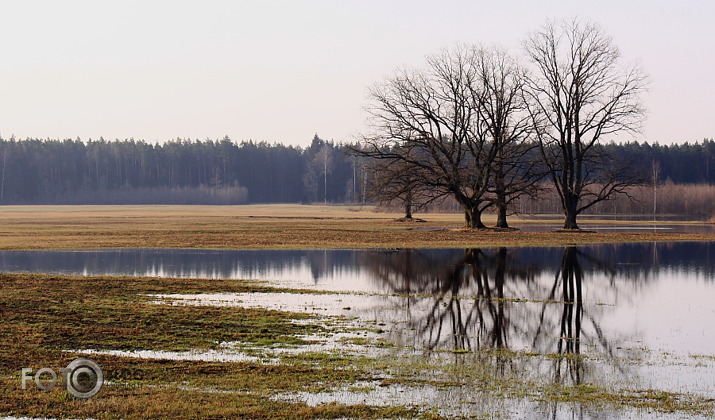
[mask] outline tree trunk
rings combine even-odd
[[[570,230],[576,230],[580,229],[577,223],[576,219],[578,214],[577,211],[577,200],[573,200],[565,199],[566,202],[564,207],[565,219],[564,225],[563,229]]]
[[[411,190],[407,190],[406,197],[404,203],[405,219],[410,220],[412,219],[412,194]]]
[[[506,189],[504,183],[503,168],[501,164],[498,164],[495,171],[496,201],[495,203],[498,215],[496,227],[499,228],[508,228],[507,215]],[[501,162],[501,158],[498,160]]]
[[[507,220],[507,207],[505,202],[499,199],[497,203],[498,217],[496,227],[499,228],[509,228]]]
[[[404,207],[405,213],[405,219],[409,219],[408,220],[412,219],[412,206],[410,202],[409,201],[405,201],[405,209]]]
[[[481,210],[479,210],[477,206],[467,206],[465,209],[465,220],[467,228],[480,229],[485,229],[486,227],[481,220]]]

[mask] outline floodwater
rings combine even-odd
[[[176,250],[162,249],[0,252],[0,272],[43,272],[88,275],[114,275],[254,279],[278,286],[336,292],[332,294],[307,293],[303,294],[273,293],[156,296],[158,303],[233,306],[255,306],[315,313],[326,317],[340,315],[383,326],[384,337],[398,349],[410,349],[412,358],[450,355],[464,365],[482,350],[496,349],[557,357],[514,359],[495,369],[495,375],[529,372],[530,380],[570,385],[597,384],[613,390],[656,390],[681,393],[712,399],[715,393],[715,242],[691,243],[649,243],[541,248],[318,250],[253,251],[225,250]],[[484,394],[467,389],[386,388],[359,395],[366,403],[433,404],[453,407],[443,414],[468,415],[495,410],[515,419],[546,415],[553,418],[626,418],[644,415],[623,409],[592,412],[567,404],[546,410],[521,403],[484,401]],[[282,397],[316,403],[354,401],[356,394],[336,389],[333,393],[287,395]],[[659,413],[657,418],[689,418],[680,414]],[[451,372],[459,383],[460,372]],[[382,395],[395,393],[395,400]],[[280,358],[271,354],[272,363]]]
[[[715,224],[706,223],[698,223],[688,224],[684,223],[674,224],[665,224],[661,222],[654,224],[643,223],[637,224],[599,224],[595,222],[587,223],[582,221],[579,225],[583,230],[602,232],[609,231],[625,233],[640,232],[674,233],[693,234],[705,234],[710,235],[715,234]],[[526,224],[517,226],[521,231],[528,232],[545,232],[557,230],[562,227],[562,224]]]

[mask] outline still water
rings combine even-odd
[[[0,272],[39,272],[88,275],[116,275],[247,279],[265,280],[271,284],[298,288],[351,293],[336,299],[334,295],[309,294],[292,296],[279,294],[164,296],[176,300],[195,299],[194,304],[250,304],[290,310],[291,299],[303,299],[295,307],[324,311],[329,315],[345,315],[385,323],[391,343],[425,352],[470,352],[494,348],[546,355],[579,355],[587,358],[557,359],[546,367],[542,359],[511,361],[512,368],[544,375],[569,384],[607,384],[615,389],[653,389],[715,398],[715,262],[715,242],[693,243],[648,243],[551,248],[317,250],[246,251],[234,250],[182,250],[160,249],[0,252]],[[554,411],[554,418],[569,417],[569,412]]]
[[[599,346],[647,344],[649,348],[688,354],[714,354],[715,345],[715,262],[715,242],[695,243],[647,243],[556,248],[333,250],[262,250],[125,249],[66,251],[0,251],[0,272],[35,272],[80,275],[115,275],[171,277],[248,279],[264,280],[274,285],[325,291],[361,292],[409,297],[402,302],[410,310],[428,295],[430,311],[424,314],[427,329],[444,328],[447,320],[451,330],[445,334],[429,331],[428,348],[443,347],[454,333],[476,329],[465,335],[479,337],[479,343],[453,342],[454,346],[508,345],[522,348],[535,347],[541,352],[551,345],[564,346],[564,341],[549,342],[545,334],[568,337],[574,334],[589,336],[589,342]]]

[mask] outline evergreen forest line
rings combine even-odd
[[[101,140],[0,139],[0,204],[203,204],[290,203],[367,203],[370,171],[366,170],[367,159],[349,154],[350,144],[323,140],[317,134],[308,147],[287,146],[280,143],[245,141],[238,143],[226,137],[219,140],[177,140],[153,144],[140,140]],[[700,185],[715,185],[715,141],[706,138],[702,142],[665,145],[634,142],[603,144],[610,154],[635,165],[653,184]],[[622,206],[623,211],[640,209],[644,206]]]

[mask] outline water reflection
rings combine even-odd
[[[501,248],[495,250],[467,249],[460,254],[452,253],[449,261],[436,265],[433,256],[418,250],[408,250],[391,253],[366,253],[361,264],[371,270],[371,278],[383,292],[405,296],[405,306],[414,313],[417,306],[427,301],[429,306],[420,321],[413,318],[413,327],[423,333],[429,349],[448,348],[454,350],[473,350],[485,348],[508,348],[511,342],[517,342],[519,346],[540,347],[551,352],[564,353],[579,353],[582,320],[584,315],[582,285],[584,281],[584,272],[579,259],[595,260],[572,246],[563,249],[560,264],[555,270],[538,261],[520,261],[520,251]],[[560,337],[553,350],[545,340],[552,336]],[[555,307],[561,308],[560,316],[553,316]],[[604,292],[615,293],[607,287]],[[556,334],[546,334],[555,329]]]
[[[403,313],[409,313],[408,329],[418,336],[409,341],[422,343],[427,350],[471,351],[489,349],[526,351],[552,355],[552,366],[537,369],[543,372],[548,371],[555,383],[576,385],[584,382],[585,358],[580,357],[583,343],[603,356],[613,359],[613,346],[600,324],[601,312],[595,302],[609,300],[618,293],[618,283],[613,280],[619,270],[575,247],[551,250],[561,253],[560,264],[554,269],[533,259],[529,264],[519,260],[520,251],[501,248],[495,250],[465,249],[461,255],[453,254],[448,264],[435,265],[431,256],[416,250],[365,254],[363,264],[373,270],[374,281],[381,283],[388,292],[405,296]],[[584,286],[588,280],[584,265],[605,275],[608,282],[601,281],[588,298],[591,305],[584,305]],[[497,361],[501,370],[505,369],[506,359]]]
[[[461,253],[449,253],[449,260],[437,260],[432,253],[418,250],[407,250],[389,253],[369,253],[364,255],[363,265],[371,270],[373,280],[384,292],[405,296],[405,309],[412,312],[410,327],[424,336],[422,340],[428,349],[475,350],[485,347],[506,348],[509,338],[508,328],[515,325],[508,320],[504,291],[506,271],[516,281],[527,281],[533,277],[529,268],[507,268],[507,249],[501,248],[493,252],[486,252],[479,249],[468,249]]]
[[[468,383],[472,377],[502,379],[519,376],[521,382],[548,383],[557,386],[591,384],[606,385],[616,389],[655,389],[715,396],[712,373],[715,368],[715,339],[710,330],[715,321],[712,299],[715,294],[715,263],[710,259],[715,242],[699,243],[650,243],[554,248],[501,248],[439,249],[247,251],[232,250],[136,250],[0,252],[0,271],[28,271],[91,275],[135,275],[216,278],[253,278],[284,286],[348,292],[369,292],[344,295],[288,294],[299,307],[383,323],[386,337],[400,349],[411,349],[421,357],[452,358],[454,383]],[[286,305],[286,295],[253,293],[249,296],[234,296],[236,304]],[[578,417],[600,417],[598,413],[571,412],[553,401],[539,408],[539,417],[559,418],[565,411]],[[221,295],[214,299],[225,305],[232,298]],[[489,371],[474,374],[475,365]]]
[[[98,250],[24,251],[0,251],[0,272],[37,272],[88,275],[125,275],[206,278],[239,278],[269,280],[312,286],[325,290],[366,290],[377,292],[412,293],[431,292],[444,286],[432,284],[433,280],[444,282],[444,270],[451,267],[487,267],[494,270],[497,257],[495,250],[432,249],[370,250],[259,250],[131,249],[104,249]],[[605,262],[586,268],[596,275],[605,270],[624,276],[635,282],[660,275],[662,271],[685,270],[705,275],[707,281],[712,281],[715,265],[710,258],[714,242],[700,243],[645,243],[580,247],[578,251],[589,259]],[[558,248],[517,248],[506,250],[504,275],[511,281],[521,282],[523,276],[533,276],[556,270],[562,257],[562,250]],[[404,268],[396,278],[390,278],[398,267]],[[369,266],[376,263],[380,268]],[[460,276],[457,271],[451,276]]]
[[[714,296],[715,263],[711,260],[713,242],[701,243],[651,243],[558,248],[347,250],[300,250],[278,251],[129,249],[117,250],[0,252],[0,271],[25,271],[93,275],[123,275],[261,279],[282,286],[395,295],[401,298],[389,301],[390,310],[379,309],[380,316],[400,316],[410,332],[404,336],[429,350],[473,351],[487,348],[535,351],[544,354],[580,354],[587,349],[611,356],[614,346],[630,347],[648,345],[660,351],[674,351],[683,354],[710,354],[715,345],[706,326],[715,321],[709,296]]]
[[[331,303],[317,299],[335,300],[331,313],[384,323],[386,337],[400,349],[414,349],[418,367],[423,359],[449,360],[450,370],[445,373],[435,369],[417,375],[433,375],[450,383],[471,384],[475,378],[502,383],[517,377],[516,383],[535,383],[542,389],[596,384],[617,393],[623,390],[655,389],[709,396],[715,395],[712,379],[715,341],[708,330],[715,320],[711,299],[715,290],[713,266],[709,259],[712,243],[695,244],[640,244],[534,249],[472,249],[450,250],[421,249],[320,252],[307,256],[306,263],[311,267],[310,282],[318,289],[369,290],[374,294],[342,295],[299,295],[299,306],[326,308]],[[553,399],[522,410],[538,418],[613,418],[617,413],[607,409],[602,413],[584,405],[574,405]],[[477,400],[488,399],[480,386],[474,385],[474,395],[454,397],[444,393],[445,405],[460,407],[458,414],[467,416]],[[350,275],[356,280],[338,285],[329,279]],[[281,300],[273,294],[266,294],[261,305]],[[236,296],[236,301],[248,302],[247,296]]]

